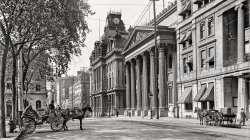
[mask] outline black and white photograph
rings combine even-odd
[[[0,140],[7,140],[250,140],[250,0],[0,0]]]

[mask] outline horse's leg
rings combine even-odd
[[[78,119],[80,120],[80,129],[83,130],[82,127],[82,118]]]

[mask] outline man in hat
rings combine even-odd
[[[246,115],[243,108],[241,108],[240,119],[240,125],[242,122],[244,127],[245,125]]]

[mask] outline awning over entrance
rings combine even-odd
[[[196,96],[195,95],[194,101],[195,101],[199,102],[200,100],[200,99],[206,90],[206,85],[202,85],[201,88]]]
[[[191,34],[192,36],[192,31],[190,30],[192,29],[188,30],[184,39],[184,41],[186,41],[192,38]]]
[[[200,101],[214,101],[214,84],[209,84],[208,88],[204,94],[200,99]]]
[[[185,89],[184,92],[180,98],[177,103],[180,104],[188,103],[192,103],[192,97],[191,92],[192,94],[192,87],[189,87]]]
[[[180,40],[179,44],[184,44],[185,42],[185,40],[184,40],[186,36],[186,34],[182,34],[184,35],[180,38]]]

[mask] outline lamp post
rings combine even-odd
[[[152,100],[153,94],[150,92],[148,96],[149,96],[150,100],[150,119],[153,119],[152,110]]]
[[[155,72],[155,89],[152,89],[155,91],[155,95],[156,101],[155,99],[156,103],[156,119],[159,119],[159,105],[158,92],[158,88],[157,90],[158,86],[158,81],[157,76],[158,78],[157,69],[155,66],[156,71]],[[156,27],[156,12],[155,5],[155,1],[160,1],[158,0],[151,0],[149,1],[153,1],[153,9],[154,15],[153,13],[154,17],[154,32],[155,48],[155,63],[157,60],[157,42]]]

